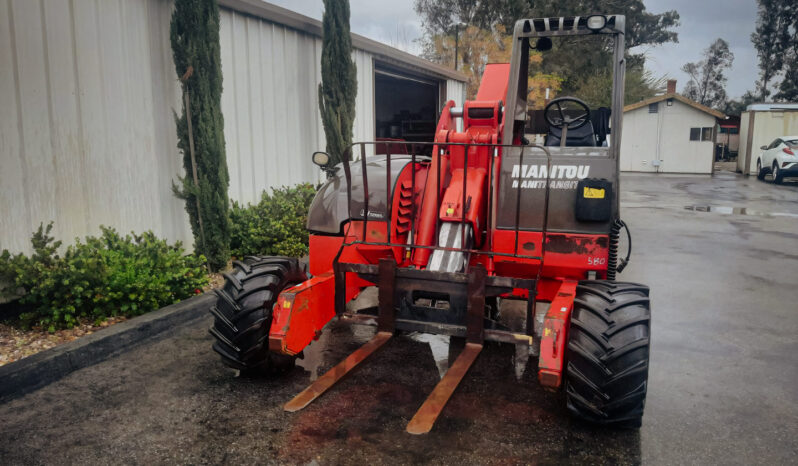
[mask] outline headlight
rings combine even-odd
[[[606,16],[601,15],[592,15],[587,18],[586,27],[592,31],[597,32],[604,28],[607,22]]]
[[[312,159],[313,163],[321,167],[325,167],[329,163],[330,159],[329,155],[327,153],[319,151],[312,154]]]

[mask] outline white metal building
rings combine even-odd
[[[759,155],[762,151],[759,147],[769,145],[775,139],[782,136],[798,134],[798,103],[786,103],[782,104],[754,104],[747,107],[746,111],[741,114],[740,135],[740,142],[737,163],[737,171],[747,175],[756,175],[756,163]]]
[[[709,174],[713,173],[716,127],[716,118],[725,118],[724,114],[695,102],[675,93],[675,82],[669,84],[671,92],[624,107],[624,114],[620,164],[622,171],[668,173]]]
[[[170,185],[182,171],[182,159],[177,150],[173,113],[182,107],[169,39],[172,0],[0,0],[0,197],[0,249],[28,251],[31,232],[42,222],[55,221],[55,236],[68,242],[79,236],[98,233],[100,224],[115,227],[123,232],[153,230],[158,236],[193,243],[182,201],[173,196]],[[223,107],[231,199],[247,202],[255,201],[263,189],[319,179],[319,171],[310,161],[311,152],[325,148],[317,101],[320,80],[321,22],[257,0],[220,0],[222,65],[224,76]],[[352,34],[358,82],[355,140],[402,134],[404,117],[428,120],[429,106],[436,115],[444,100],[464,101],[465,76],[369,39]],[[392,113],[389,89],[394,88],[412,97]]]

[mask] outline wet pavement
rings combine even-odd
[[[635,246],[631,263],[618,279],[646,283],[652,288],[653,334],[648,400],[642,428],[638,431],[593,428],[568,418],[561,395],[542,390],[535,380],[536,358],[527,358],[510,345],[488,343],[429,435],[412,437],[403,430],[463,343],[429,335],[399,336],[311,406],[297,413],[284,413],[281,406],[316,377],[373,336],[374,328],[343,322],[332,323],[293,371],[279,378],[251,380],[234,377],[236,372],[223,367],[210,349],[211,337],[206,333],[210,318],[176,330],[170,338],[144,345],[125,354],[80,371],[27,396],[0,405],[0,464],[35,463],[187,463],[380,464],[384,463],[537,464],[579,463],[598,464],[796,464],[798,460],[798,219],[798,183],[779,186],[723,172],[712,177],[625,175],[622,180],[623,216],[632,231]],[[748,211],[793,215],[748,215]],[[685,206],[722,207],[706,211]]]

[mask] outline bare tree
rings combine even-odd
[[[725,105],[727,98],[725,87],[727,80],[725,73],[731,66],[735,57],[729,49],[729,43],[719,38],[704,51],[702,60],[685,64],[681,69],[691,77],[682,92],[685,96],[703,105],[714,108],[721,108]]]

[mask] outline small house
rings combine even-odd
[[[676,93],[676,80],[668,80],[666,93],[624,107],[624,115],[620,162],[622,171],[634,172],[709,174],[713,172],[717,123],[715,119],[725,119],[726,115]]]

